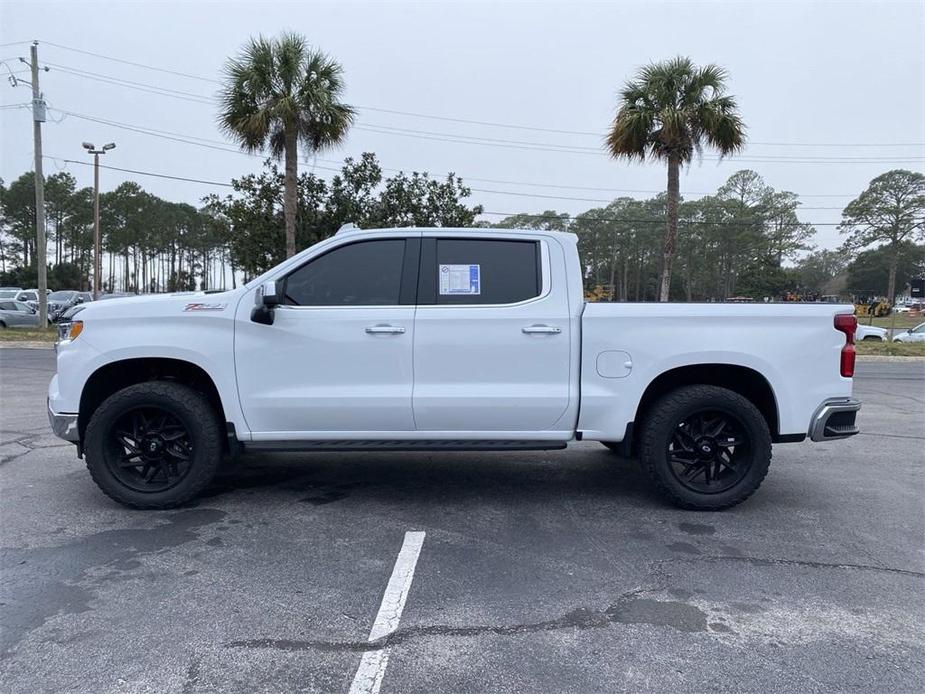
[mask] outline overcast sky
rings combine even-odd
[[[344,64],[348,102],[358,107],[359,118],[344,147],[321,155],[316,166],[332,167],[344,157],[374,151],[385,169],[459,174],[474,190],[473,199],[490,212],[582,211],[605,202],[535,198],[539,195],[608,200],[623,194],[644,197],[664,188],[666,175],[663,165],[614,162],[596,150],[615,112],[617,89],[642,64],[680,54],[725,66],[750,134],[744,153],[717,164],[711,153],[682,173],[681,192],[690,199],[713,191],[737,169],[754,168],[772,186],[801,194],[804,221],[819,222],[817,244],[836,246],[840,210],[876,175],[894,167],[922,170],[925,147],[925,2],[813,3],[518,3],[108,2],[31,2],[0,2],[0,58],[14,73],[25,68],[16,58],[29,52],[26,41],[39,39],[42,90],[51,109],[44,131],[47,176],[63,168],[76,175],[79,185],[92,185],[92,169],[63,159],[87,160],[80,142],[117,142],[104,163],[124,168],[222,182],[260,168],[261,160],[238,153],[193,146],[65,115],[61,111],[208,140],[221,140],[212,102],[223,62],[253,34],[295,30]],[[0,176],[7,181],[32,168],[32,131],[28,109],[0,108]],[[132,179],[163,198],[194,203],[210,192],[228,192],[215,186],[103,171],[101,187],[105,190]],[[372,109],[585,133],[577,134],[491,126],[389,113]],[[0,83],[0,105],[21,104],[31,99],[28,89]],[[99,76],[197,95],[175,98],[102,81]],[[197,79],[150,70],[69,50],[62,46],[202,77]],[[511,141],[582,148],[579,152],[543,151]],[[494,146],[446,141],[448,135],[495,139]],[[363,128],[396,128],[388,134]],[[868,159],[859,163],[820,159]]]

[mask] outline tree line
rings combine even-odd
[[[815,299],[827,293],[873,294],[892,297],[912,277],[925,274],[925,175],[896,169],[877,177],[860,196],[845,207],[840,229],[846,240],[838,250],[819,249],[812,243],[817,229],[799,218],[799,196],[793,192],[773,190],[756,171],[741,170],[733,174],[715,193],[692,201],[679,201],[674,269],[669,280],[669,299],[676,301],[722,301],[734,297]],[[498,222],[497,227],[566,230],[576,233],[585,269],[586,289],[602,288],[606,298],[618,301],[659,301],[663,290],[664,232],[669,208],[666,194],[648,199],[618,198],[608,205],[572,216],[552,210],[539,215],[518,214]]]
[[[149,292],[231,288],[276,265],[286,257],[284,175],[269,159],[261,172],[231,180],[232,194],[206,196],[199,206],[162,200],[131,180],[100,196],[101,244],[104,257],[102,285],[106,291]],[[453,173],[440,181],[425,173],[401,173],[385,178],[374,154],[366,153],[358,160],[349,159],[330,181],[304,171],[296,180],[300,214],[296,218],[295,238],[300,250],[333,234],[341,225],[351,222],[363,228],[390,226],[472,226],[483,208],[465,202],[471,193]],[[49,286],[53,289],[89,289],[93,254],[92,188],[77,188],[73,175],[63,171],[46,178],[46,210],[49,257]],[[36,286],[34,174],[27,171],[7,186],[0,179],[0,285]]]
[[[812,241],[817,230],[799,218],[799,198],[795,193],[773,189],[753,170],[735,172],[714,194],[679,203],[677,249],[669,298],[681,301],[721,301],[737,296],[814,298],[843,289],[848,292],[889,295],[891,279],[901,285],[910,277],[925,274],[925,247],[920,242],[925,203],[925,176],[900,170],[885,173],[845,208],[843,228],[847,243],[839,250],[816,249]],[[348,222],[363,228],[416,226],[524,228],[569,231],[577,234],[587,289],[613,301],[656,301],[660,297],[667,203],[665,194],[646,199],[616,198],[612,203],[574,215],[549,210],[541,214],[517,214],[491,223],[480,219],[482,207],[469,203],[470,189],[453,173],[440,180],[425,173],[401,173],[385,178],[375,154],[365,153],[358,160],[349,159],[329,181],[305,171],[297,177],[298,212],[294,240],[299,250],[328,237]],[[285,174],[269,159],[261,172],[231,180],[232,193],[206,196],[198,206],[162,200],[131,180],[101,195],[102,248],[105,255],[103,285],[107,291],[149,292],[231,288],[271,268],[286,257]],[[77,187],[73,175],[62,171],[46,178],[46,196],[50,287],[88,289],[92,265],[92,189]],[[0,180],[0,285],[35,286],[33,173],[27,172],[6,186]],[[842,276],[846,280],[834,290],[833,279]]]

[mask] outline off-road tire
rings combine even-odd
[[[640,462],[656,488],[665,498],[678,507],[691,510],[717,511],[729,508],[743,502],[757,490],[767,474],[771,458],[771,435],[765,418],[753,403],[739,394],[725,388],[705,385],[695,385],[679,388],[661,397],[649,410],[641,428],[639,446]],[[750,446],[750,461],[746,475],[732,487],[717,493],[703,493],[692,490],[682,484],[674,474],[669,459],[668,447],[675,429],[683,419],[694,413],[712,410],[726,411],[733,414],[744,427]]]
[[[179,506],[195,497],[212,481],[220,467],[222,456],[222,428],[216,411],[204,395],[185,385],[163,381],[150,381],[126,387],[107,398],[92,415],[86,430],[84,446],[87,467],[94,481],[104,493],[114,500],[128,507],[140,509],[164,509]],[[149,492],[137,491],[125,485],[114,476],[105,459],[107,440],[118,417],[135,408],[152,406],[165,409],[181,420],[189,433],[193,446],[188,474],[175,486],[162,491]]]

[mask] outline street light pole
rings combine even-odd
[[[101,244],[99,198],[99,155],[104,154],[109,150],[115,148],[115,143],[108,143],[98,151],[92,143],[83,142],[83,146],[89,153],[94,155],[94,259],[93,300],[98,299],[101,289]]]
[[[100,228],[99,199],[99,153],[94,153],[94,244],[93,299],[97,301],[101,288],[101,251]]]

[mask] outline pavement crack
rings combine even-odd
[[[681,557],[663,560],[666,563],[718,562],[723,561],[748,563],[757,566],[779,565],[786,566],[801,566],[811,568],[823,568],[870,571],[912,576],[919,578],[925,578],[925,572],[897,568],[863,564],[829,562],[775,558],[769,558],[729,555],[699,555],[701,556]]]
[[[225,644],[229,648],[266,649],[290,651],[364,652],[384,649],[408,641],[425,638],[446,636],[468,638],[486,635],[517,636],[542,632],[550,632],[571,629],[581,630],[603,628],[622,621],[622,608],[640,596],[660,591],[662,586],[648,588],[639,588],[619,594],[618,601],[603,610],[594,610],[583,607],[575,608],[556,618],[529,623],[515,624],[462,626],[456,625],[431,625],[400,628],[376,641],[344,641],[277,639],[270,638],[237,640]]]
[[[863,431],[858,435],[867,436],[873,436],[882,437],[903,439],[920,440],[925,440],[925,436],[917,436],[897,434],[890,434],[875,432],[867,432]]]
[[[66,442],[44,444],[40,444],[36,441],[47,432],[43,431],[39,432],[3,431],[2,434],[11,434],[17,437],[3,441],[0,445],[5,446],[11,446],[16,445],[26,449],[17,453],[0,456],[0,466],[18,459],[33,451],[47,449],[66,447],[73,444]]]
[[[869,388],[868,387],[867,391],[888,397],[892,397],[911,400],[912,401],[919,404],[925,404],[925,400],[913,396],[892,392],[883,391],[875,389]]]

